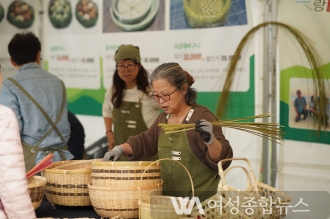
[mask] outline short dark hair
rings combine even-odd
[[[39,40],[34,33],[30,32],[25,32],[27,33],[16,33],[11,40],[8,45],[8,51],[10,55],[12,60],[19,66],[30,62],[35,62],[38,52],[41,51],[41,44]]]

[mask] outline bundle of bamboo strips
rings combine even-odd
[[[40,172],[45,169],[51,166],[52,164],[52,159],[54,155],[51,153],[49,154],[41,161],[26,174],[26,178],[29,178]]]
[[[318,125],[317,129],[320,131],[322,126],[326,127],[324,123],[327,119],[327,114],[326,109],[327,101],[326,94],[329,87],[329,81],[324,79],[328,79],[326,70],[322,67],[323,63],[321,58],[314,46],[314,44],[307,36],[297,29],[287,24],[271,21],[262,23],[254,27],[243,37],[235,51],[234,55],[230,61],[228,71],[223,88],[222,93],[218,102],[215,115],[220,119],[227,117],[226,116],[226,112],[228,109],[228,105],[230,93],[230,88],[234,80],[236,66],[242,51],[247,43],[258,30],[262,28],[267,26],[272,25],[279,27],[291,33],[300,45],[304,52],[307,58],[311,68],[315,90],[314,92],[320,99],[318,105],[320,110],[319,115],[317,118],[319,122],[317,123]]]
[[[244,122],[244,120],[248,120],[269,117],[274,115],[268,113],[258,115],[230,120],[225,120],[215,121],[209,122],[214,126],[219,126],[223,127],[232,128],[250,133],[270,140],[279,144],[281,142],[284,132],[280,131],[282,126],[277,123],[261,122]],[[190,130],[195,129],[195,123],[187,124],[167,124],[161,123],[157,126],[161,126],[165,133],[166,134]]]

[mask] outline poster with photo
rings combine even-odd
[[[10,62],[10,55],[9,57],[7,46],[14,34],[24,32],[31,31],[35,33],[39,38],[38,25],[40,25],[38,7],[39,9],[38,0],[21,0],[11,1],[1,1],[0,4],[0,60],[2,68],[3,78],[7,78],[15,74],[17,70]]]
[[[308,104],[313,95],[316,102],[318,99],[318,95],[315,91],[315,85],[311,68],[304,51],[293,35],[286,31],[279,29],[279,50],[280,88],[280,122],[284,127],[284,139],[328,144],[330,138],[329,129],[325,123],[322,127],[319,133],[317,129],[318,125],[315,114],[308,114],[304,121],[304,115],[301,115],[299,121],[296,121],[297,114],[294,107],[294,101],[297,96],[297,91],[300,90],[303,97],[305,97],[307,104],[307,111],[309,107]],[[317,60],[320,64],[319,68],[326,88],[329,88],[330,70],[330,59],[328,53],[328,49],[330,45],[328,38],[330,37],[330,29],[324,28],[327,22],[330,18],[329,8],[325,1],[316,2],[307,0],[298,2],[292,1],[284,1],[279,3],[279,21],[295,27],[305,35],[307,36],[306,40],[315,48]],[[290,8],[295,8],[295,16],[292,16]],[[326,90],[326,96],[330,99],[330,92]],[[329,119],[329,110],[326,109]]]
[[[44,36],[45,49],[44,53],[47,61],[47,70],[56,75],[63,80],[68,88],[81,89],[98,89],[100,86],[99,37],[99,33],[102,22],[100,16],[102,6],[101,1],[95,0],[74,0],[70,1],[64,0],[51,0],[44,3],[45,18],[44,21],[44,28],[45,38]],[[70,96],[70,89],[68,93]]]

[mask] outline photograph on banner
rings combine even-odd
[[[246,5],[245,0],[220,0],[216,1],[212,0],[170,0],[170,30],[178,29],[201,28],[208,28],[224,26],[245,25],[247,24]]]
[[[123,0],[103,0],[103,33],[119,32],[140,31],[150,31],[165,30],[165,0],[131,0],[127,1]]]
[[[0,60],[2,67],[3,78],[5,79],[12,76],[12,75],[16,74],[17,70],[15,67],[13,67],[10,61],[10,58],[7,47],[9,42],[13,36],[13,35],[17,33],[31,31],[38,35],[39,16],[38,11],[38,7],[37,1],[33,0],[26,0],[24,1],[1,1],[0,4]]]
[[[318,116],[321,110],[318,108],[319,102],[319,97],[317,93],[315,93],[315,88],[313,83],[313,79],[299,78],[290,78],[290,90],[289,97],[290,101],[289,110],[289,127],[295,128],[306,129],[317,129],[316,123],[318,122]],[[325,107],[326,107],[325,111],[329,120],[330,106],[329,100],[330,96],[330,92],[326,94],[326,98],[327,102]],[[323,127],[328,131],[330,130],[329,121],[326,121],[327,127]],[[324,83],[328,83],[326,80]]]
[[[47,28],[50,34],[66,33],[81,34],[94,33],[98,33],[100,29],[101,21],[99,17],[100,10],[101,4],[101,0],[49,0],[45,1],[44,5],[47,19],[45,20]]]

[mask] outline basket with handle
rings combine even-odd
[[[218,1],[210,0],[183,0],[183,5],[186,19],[190,27],[196,28],[220,26],[224,24],[226,20],[229,9],[231,4],[231,0],[216,0]]]
[[[161,179],[160,170],[160,162],[157,162],[149,166],[152,162],[148,161],[117,161],[115,162],[93,162],[91,168],[91,185],[95,186],[116,187],[124,187],[128,188],[153,185],[160,183]],[[146,166],[150,167],[146,171]]]
[[[66,206],[90,206],[91,204],[90,200],[87,186],[91,179],[91,166],[93,161],[98,161],[101,159],[94,159],[92,160],[73,160],[70,162],[65,162],[65,164],[52,166],[49,169],[45,169],[42,174],[47,178],[47,182],[45,191],[45,195],[50,203]]]
[[[39,176],[33,176],[27,179],[28,183],[28,192],[31,199],[32,204],[35,210],[36,209],[40,206],[40,205],[43,199],[45,192],[45,188],[47,180],[45,177]]]
[[[183,215],[178,215],[175,210],[172,201],[174,198],[177,203],[177,205],[181,205],[180,204],[177,197],[166,196],[154,194],[145,198],[141,193],[139,196],[139,219],[179,219],[183,217]],[[177,161],[169,158],[164,158],[154,161],[157,162],[165,160],[168,160],[176,162],[182,166],[188,174],[191,183],[192,195],[194,198],[194,187],[193,182],[191,176],[189,172],[184,165]],[[155,162],[153,162],[145,169],[147,170],[149,166],[150,166]]]
[[[151,173],[148,168],[155,168],[155,173],[160,174],[158,170],[160,163],[156,162],[141,161],[137,162],[123,162],[119,161],[117,162],[103,162],[104,166],[99,162],[95,162],[93,166],[100,170],[99,167],[114,167],[114,170],[118,170],[117,175],[113,172],[114,176],[118,178],[118,182],[114,182],[109,186],[95,186],[93,182],[102,182],[97,180],[92,181],[92,183],[88,185],[90,199],[94,209],[99,216],[108,218],[138,218],[139,209],[138,202],[140,196],[148,197],[152,194],[156,194],[161,195],[163,183],[158,177],[157,180],[152,179],[153,184],[149,183],[148,185],[143,184],[144,178],[143,173]],[[137,184],[127,183],[128,179],[122,179],[123,177],[127,178],[130,171],[132,179]],[[140,182],[136,182],[137,173]],[[117,181],[114,178],[113,181]]]
[[[218,190],[216,194],[202,202],[202,204],[204,211],[204,215],[200,215],[197,208],[195,206],[190,217],[197,219],[201,218],[206,219],[220,218],[243,219],[278,219],[286,216],[286,212],[284,208],[289,204],[291,198],[287,194],[261,182],[257,181],[251,164],[247,158],[231,158],[222,160],[218,163],[219,169],[219,174],[221,178],[218,186]],[[226,175],[234,169],[242,169],[247,178],[247,185],[246,189],[242,190],[229,186],[226,180]],[[222,162],[228,161],[232,161],[234,160],[239,160],[244,161],[247,165],[248,169],[243,166],[231,166],[224,172],[222,168]]]

